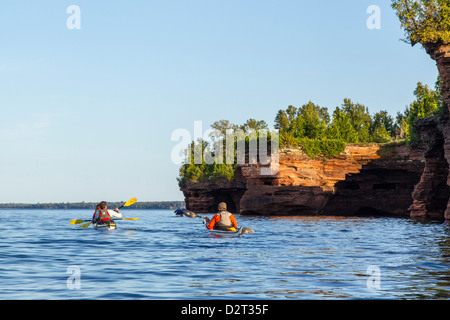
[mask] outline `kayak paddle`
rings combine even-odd
[[[118,209],[122,209],[121,208],[129,206],[137,202],[137,198],[133,198],[129,200],[125,203],[125,204],[118,208]]]
[[[88,223],[81,225],[80,224],[80,228],[86,228],[90,226],[91,224],[91,222],[88,222]]]
[[[140,218],[115,218],[114,221],[121,220],[137,220]],[[85,224],[81,225],[80,224],[80,228],[88,228],[91,224],[92,222],[91,221]]]
[[[75,225],[80,224],[85,222],[89,222],[92,220],[84,220],[79,219],[75,220],[71,220],[70,223],[71,225]],[[115,218],[114,221],[121,220],[137,220],[140,218]]]
[[[93,221],[89,220],[75,219],[76,220],[71,220],[70,223],[72,225],[80,224],[85,222],[89,222],[79,226],[82,228],[86,228],[89,227],[92,222]],[[119,209],[129,206],[137,202],[137,198],[136,197],[129,200],[123,205],[118,208]],[[116,218],[118,219],[113,219],[116,220],[137,220],[140,218]]]
[[[70,223],[72,225],[74,225],[82,223],[87,221],[88,220],[74,219],[76,220],[71,220]]]

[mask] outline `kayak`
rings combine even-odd
[[[181,215],[182,215],[186,216],[190,218],[194,218],[198,217],[199,218],[204,218],[191,211],[185,209],[181,209]],[[178,214],[180,214],[179,212]]]
[[[207,229],[208,231],[211,235],[224,236],[232,237],[241,235],[243,230],[243,227],[240,227],[239,229],[235,231],[221,230],[211,230]]]
[[[94,229],[111,230],[115,230],[116,228],[116,223],[114,222],[106,224],[102,223],[94,223],[93,225]]]
[[[182,209],[178,209],[174,211],[175,215],[181,217],[184,215]]]

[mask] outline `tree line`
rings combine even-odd
[[[434,89],[419,82],[414,91],[415,100],[405,107],[404,112],[398,112],[394,119],[385,109],[371,114],[367,107],[348,98],[344,99],[342,104],[336,107],[331,115],[326,107],[320,106],[310,101],[298,108],[290,104],[286,109],[279,109],[274,120],[274,128],[279,131],[280,147],[288,146],[302,149],[309,157],[314,158],[318,156],[327,157],[333,157],[344,151],[346,143],[380,143],[403,142],[413,145],[421,141],[414,127],[415,122],[419,119],[432,116],[438,116],[447,110],[441,91],[442,80],[438,78]],[[225,179],[232,180],[237,166],[236,162],[208,163],[202,158],[201,163],[194,163],[194,151],[202,153],[208,148],[212,148],[213,152],[218,152],[217,148],[224,148],[223,142],[215,136],[216,141],[206,141],[201,139],[192,142],[185,152],[186,159],[180,168],[178,182],[180,187],[185,186],[188,181],[218,180]],[[220,120],[215,122],[210,126],[224,138],[229,131],[241,130],[247,133],[254,131],[268,130],[268,124],[263,120],[250,119],[241,125],[234,124],[227,120]],[[247,146],[249,137],[245,136]]]
[[[284,110],[279,110],[275,119],[275,128],[280,131],[280,145],[301,146],[307,154],[313,157],[321,153],[325,156],[332,156],[341,153],[346,143],[387,143],[395,141],[404,141],[410,144],[418,143],[420,139],[415,130],[414,125],[418,119],[441,114],[447,109],[441,92],[442,81],[439,77],[433,89],[419,82],[414,91],[415,100],[405,108],[404,113],[398,112],[395,119],[385,110],[370,114],[368,108],[359,103],[355,103],[346,97],[341,106],[336,107],[331,117],[327,108],[316,105],[310,101],[299,108],[291,106]]]
[[[32,204],[12,203],[8,203],[0,204],[0,209],[90,209],[95,210],[97,203],[91,202],[76,202],[74,203],[42,203]],[[184,201],[160,201],[158,202],[137,202],[131,206],[127,207],[127,209],[173,209],[180,208],[184,206]],[[119,207],[126,202],[108,202],[108,208],[113,209]]]

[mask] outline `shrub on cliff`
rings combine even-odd
[[[311,158],[315,158],[320,155],[328,158],[333,157],[343,152],[345,148],[345,142],[341,140],[337,139],[329,139],[325,138],[321,139],[314,139],[304,138],[299,140],[299,144],[304,152]]]
[[[330,119],[327,108],[316,105],[310,101],[308,103],[299,108],[297,108],[291,105],[285,110],[279,110],[275,119],[275,129],[279,130],[280,134],[286,142],[290,143],[295,139],[303,138],[316,139],[321,138],[325,136],[325,130]]]
[[[280,130],[280,145],[290,145],[294,146],[303,140],[303,147],[312,150],[319,148],[323,150],[334,150],[329,154],[335,154],[341,147],[337,147],[337,141],[330,144],[327,142],[307,142],[303,139],[311,139],[321,140],[326,139],[339,141],[339,146],[343,143],[389,142],[395,134],[393,119],[384,111],[377,112],[373,117],[369,114],[368,108],[361,104],[352,102],[350,99],[346,98],[341,106],[336,107],[331,120],[328,113],[328,109],[309,102],[298,109],[291,105],[285,110],[279,110],[275,119],[275,128]],[[327,148],[319,146],[327,144]],[[311,151],[311,154],[316,154],[316,152]]]
[[[409,144],[413,144],[419,142],[420,138],[415,130],[414,125],[417,120],[428,117],[441,113],[446,107],[441,94],[440,87],[441,80],[438,79],[434,90],[419,82],[416,87],[414,94],[416,98],[409,106],[407,106],[403,114],[399,113],[397,115],[397,120],[403,137]]]
[[[227,164],[205,164],[207,163],[199,164],[190,163],[188,164],[184,164],[181,166],[177,180],[180,187],[186,186],[188,182],[192,182],[207,181],[224,179],[231,180],[234,178],[235,165]]]
[[[383,124],[381,124],[376,127],[375,127],[373,132],[372,134],[372,138],[373,142],[380,143],[386,143],[391,141],[391,137]]]
[[[197,142],[192,142],[184,152],[185,154],[185,158],[184,162],[180,168],[177,180],[180,187],[186,186],[188,182],[193,182],[217,180],[223,179],[232,180],[234,177],[234,172],[236,168],[236,152],[234,155],[234,160],[231,164],[227,164],[225,151],[223,151],[222,155],[221,163],[216,163],[220,161],[214,161],[217,152],[212,146],[212,144],[200,138]],[[211,153],[211,155],[214,159],[209,159],[207,164],[205,160],[205,152]],[[222,145],[220,140],[216,141],[216,145]],[[230,125],[228,122],[226,126]]]

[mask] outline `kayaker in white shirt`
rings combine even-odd
[[[107,208],[107,204],[104,200],[97,205],[97,206],[94,214],[92,219],[92,223],[107,223],[111,221],[115,218],[122,218],[122,215],[117,207],[115,210],[108,210]]]

